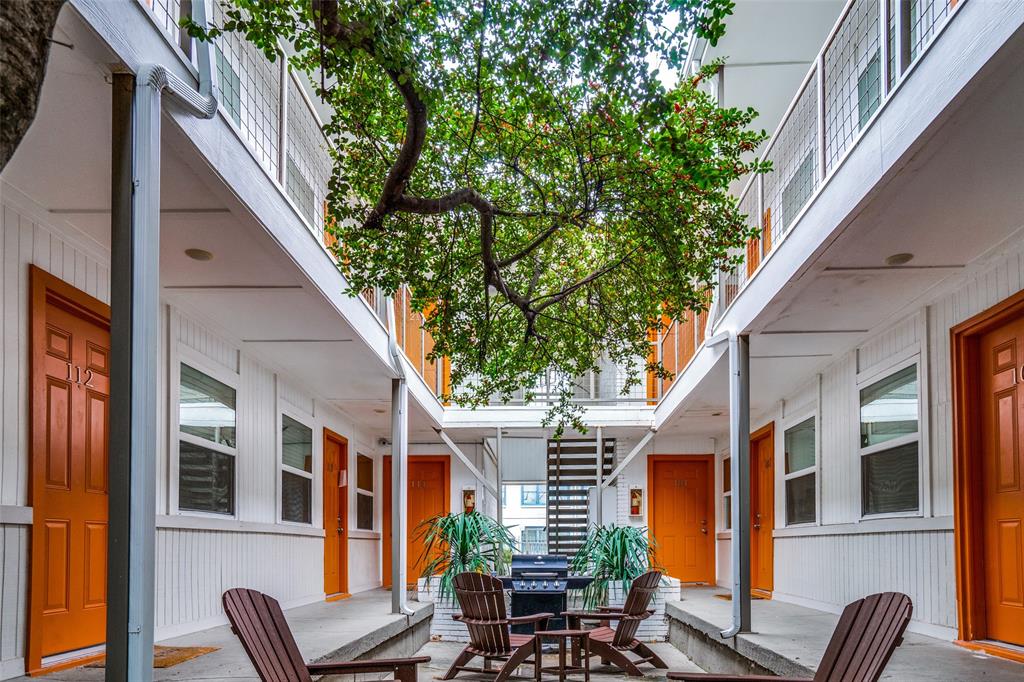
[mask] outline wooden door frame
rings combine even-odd
[[[325,588],[325,596],[327,601],[333,601],[349,597],[348,565],[349,555],[348,549],[349,529],[349,511],[351,478],[349,478],[344,489],[344,493],[339,501],[343,532],[339,547],[339,562],[340,566],[339,591],[335,593],[327,593]],[[325,455],[328,442],[333,440],[342,446],[343,458],[340,471],[348,472],[350,455],[349,448],[349,440],[324,426],[323,431],[323,454],[322,461],[327,460]],[[325,466],[323,472],[323,492],[325,501],[329,486]],[[326,505],[322,503],[323,524],[325,533],[325,543],[328,532],[327,525],[328,520],[325,515]],[[325,563],[324,568],[326,589],[326,576],[327,568],[325,551]]]
[[[38,529],[45,510],[36,502],[43,494],[42,477],[37,474],[43,469],[46,450],[46,411],[45,392],[33,389],[45,383],[45,371],[46,305],[51,303],[102,327],[110,328],[110,309],[108,305],[34,265],[30,265],[29,341],[30,345],[29,400],[30,447],[28,481],[28,504],[33,510],[33,520],[29,537],[29,576],[25,667],[28,674],[33,675],[83,664],[88,658],[78,658],[64,665],[58,664],[42,670],[42,655],[41,618],[45,564],[39,555],[43,543],[34,541],[39,537]],[[106,638],[103,632],[101,642]],[[100,658],[99,654],[90,658]]]
[[[768,509],[771,513],[771,527],[772,556],[770,580],[770,589],[766,590],[752,588],[752,592],[756,593],[760,596],[770,599],[774,588],[774,540],[775,518],[775,485],[776,481],[775,450],[775,424],[773,420],[750,434],[750,442],[751,447],[756,441],[766,440],[771,444],[772,452],[771,483],[770,488],[772,496]],[[760,470],[754,471],[753,446],[749,450],[751,462],[751,498],[754,488],[755,476],[759,478],[762,474]],[[750,512],[753,513],[753,505]],[[750,523],[753,524],[753,518]],[[753,539],[753,533],[750,538]]]
[[[660,462],[690,462],[701,461],[707,463],[707,501],[709,526],[706,541],[708,545],[709,577],[708,585],[714,585],[717,581],[716,542],[715,531],[716,526],[715,509],[715,454],[652,454],[647,456],[647,478],[649,491],[647,497],[647,523],[649,536],[657,538],[654,513],[655,506],[654,497],[654,482],[655,463]]]
[[[391,541],[388,536],[392,521],[391,502],[391,477],[392,455],[384,455],[382,461],[382,517],[381,537],[382,541],[381,556],[381,569],[382,587],[390,587]],[[444,476],[443,505],[446,512],[451,513],[451,455],[409,455],[409,462],[444,463]],[[413,532],[414,528],[408,528],[407,543]]]
[[[986,651],[991,654],[1024,662],[1024,654],[994,643],[975,641],[987,638],[985,611],[984,539],[982,524],[983,474],[978,462],[984,451],[979,428],[981,419],[978,375],[980,336],[1024,313],[1024,290],[950,328],[953,407],[954,545],[957,596],[958,644]]]

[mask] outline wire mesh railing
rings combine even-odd
[[[720,273],[714,309],[716,322],[721,319],[764,259],[786,236],[819,187],[840,164],[907,70],[921,56],[962,0],[849,0],[763,153],[763,159],[772,162],[772,171],[747,183],[739,202],[740,211],[757,220],[760,236],[747,246],[746,266],[730,268]]]

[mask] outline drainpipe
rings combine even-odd
[[[217,96],[211,69],[210,44],[198,45],[199,92],[160,64],[143,64],[136,74],[114,73],[112,91],[111,332],[111,402],[109,432],[109,506],[106,680],[152,681],[154,609],[155,523],[156,399],[159,388],[157,351],[159,330],[160,135],[162,96],[165,89],[179,106],[200,119],[211,119],[217,111]],[[193,3],[193,16],[200,25],[206,26],[205,1]]]
[[[750,537],[750,500],[749,429],[750,417],[749,388],[749,336],[729,333],[729,388],[730,414],[731,488],[732,535],[731,544],[732,570],[732,597],[733,625],[720,634],[725,639],[734,637],[740,633],[750,632],[750,574],[751,566]]]
[[[407,606],[407,546],[406,539],[408,531],[407,509],[408,505],[408,391],[406,375],[396,333],[396,311],[393,297],[389,297],[386,302],[388,322],[388,344],[393,367],[397,377],[392,380],[391,405],[392,445],[391,498],[391,544],[392,614],[409,615],[415,613]]]

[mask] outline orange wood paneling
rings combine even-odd
[[[30,498],[33,513],[26,669],[33,673],[41,671],[43,657],[101,644],[105,634],[108,512],[108,448],[110,340],[108,306],[33,266],[31,270],[31,341],[30,420],[31,427]]]
[[[415,584],[425,562],[423,556],[424,546],[423,539],[417,531],[419,524],[424,520],[450,511],[450,457],[446,455],[417,455],[409,457],[407,521],[407,580],[411,586]],[[384,508],[382,566],[382,584],[386,587],[391,585],[392,487],[391,489],[392,457],[388,455],[383,458],[383,504]]]
[[[772,250],[772,238],[771,229],[772,219],[771,206],[765,209],[762,225],[762,234],[761,238],[763,246],[762,253],[765,257]]]
[[[324,455],[323,472],[323,525],[325,533],[324,556],[324,589],[329,598],[348,594],[348,516],[349,488],[347,484],[348,440],[325,428],[323,434],[324,441],[323,448]]]
[[[651,535],[657,543],[656,559],[669,575],[683,582],[698,582],[711,584],[715,583],[714,534],[714,455],[649,455],[648,460],[648,522]]]

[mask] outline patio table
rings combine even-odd
[[[535,632],[535,659],[537,663],[535,667],[535,679],[538,681],[542,679],[542,673],[546,672],[557,673],[559,681],[564,681],[567,675],[584,673],[584,682],[589,682],[590,649],[589,642],[589,631],[585,629],[561,629]],[[558,638],[558,666],[541,666],[542,644],[545,638],[551,639]],[[567,660],[567,641],[571,641],[573,637],[577,639],[577,644],[583,655],[582,660],[579,665],[569,664]]]

